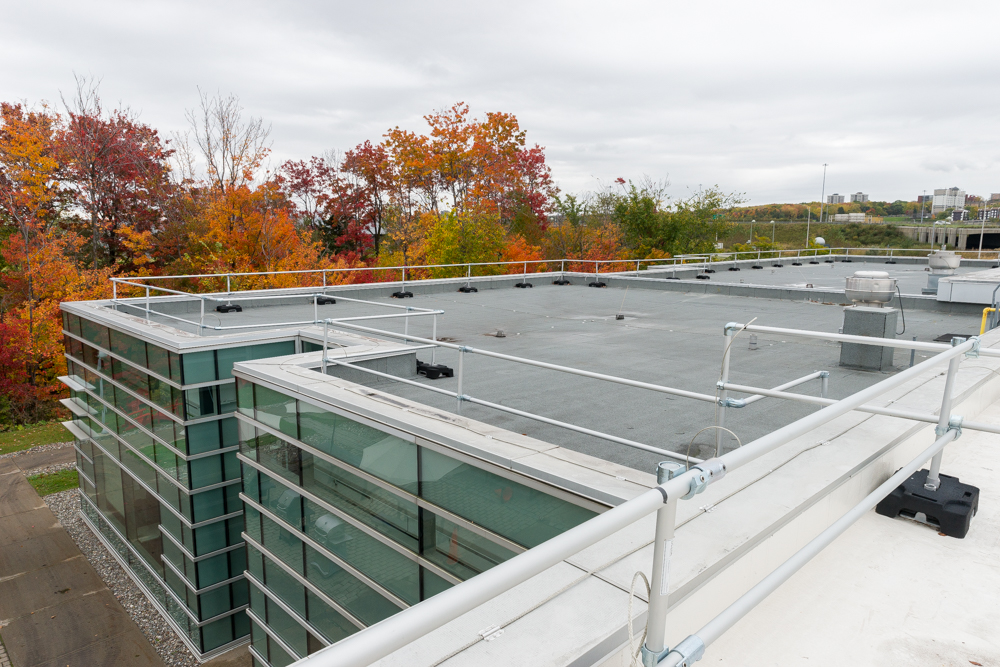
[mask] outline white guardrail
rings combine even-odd
[[[1000,428],[991,425],[965,422],[950,413],[954,380],[964,356],[1000,356],[1000,351],[980,349],[978,338],[952,340],[952,345],[862,337],[731,323],[725,326],[724,357],[728,357],[732,338],[741,331],[761,331],[785,335],[935,351],[937,355],[839,401],[821,398],[824,408],[730,452],[702,461],[690,459],[687,466],[676,463],[661,463],[658,470],[658,486],[495,567],[295,663],[304,667],[363,667],[395,651],[655,511],[657,516],[651,590],[643,655],[644,665],[689,665],[700,658],[710,644],[871,508],[930,459],[929,485],[939,484],[942,449],[966,427],[997,433]],[[932,445],[700,630],[670,648],[666,642],[667,583],[663,580],[670,567],[663,561],[669,558],[678,500],[693,497],[732,471],[854,409],[937,424],[938,439]],[[949,365],[939,415],[876,408],[867,404],[875,398],[931,371],[945,362]],[[471,353],[691,398],[718,402],[721,413],[724,398],[673,389],[496,353],[329,319],[327,324],[457,350],[460,358]],[[817,398],[732,384],[722,380],[717,388],[760,396],[813,401]],[[461,392],[461,362],[459,364],[459,392],[449,392],[436,387],[429,390],[454,396],[459,407],[465,401],[509,411],[507,407],[480,401]],[[786,388],[821,376],[815,373],[782,386]],[[324,350],[324,362],[361,368],[327,358]],[[538,416],[517,412],[532,419]]]

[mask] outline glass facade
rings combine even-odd
[[[236,361],[295,353],[294,340],[180,354],[71,313],[63,312],[64,338],[75,425],[89,438],[77,441],[77,458],[85,516],[164,612],[202,654],[246,637],[250,632],[248,588],[244,573],[247,567],[243,513],[241,467],[237,455],[239,440],[232,366]]]
[[[483,462],[462,461],[445,448],[432,448],[261,384],[232,377],[234,363],[295,353],[295,340],[185,352],[170,350],[64,311],[64,333],[83,510],[89,524],[142,585],[148,595],[201,655],[249,637],[255,666],[285,666],[496,565],[596,515],[594,511]]]
[[[594,516],[594,512],[486,468],[473,465],[279,391],[237,378],[248,562],[255,659],[273,666],[304,656],[490,568]]]

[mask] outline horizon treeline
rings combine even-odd
[[[71,97],[58,105],[0,102],[0,424],[28,423],[53,417],[63,390],[56,377],[65,373],[59,302],[111,297],[110,277],[356,268],[331,275],[331,282],[366,282],[398,279],[398,274],[378,267],[571,259],[662,258],[677,254],[707,252],[735,221],[753,217],[775,219],[790,206],[738,208],[743,198],[714,186],[684,199],[667,198],[666,181],[618,179],[594,192],[564,195],[555,184],[542,147],[531,143],[513,114],[492,111],[476,118],[464,102],[426,115],[423,133],[395,127],[342,153],[329,152],[271,166],[270,126],[246,114],[237,96],[201,95],[199,106],[186,112],[188,132],[166,138],[127,107],[106,108],[96,81],[82,79]],[[312,278],[291,275],[239,279],[239,289],[294,286]],[[460,269],[438,268],[411,273],[412,278],[456,276]],[[521,267],[484,266],[482,273],[520,272]],[[201,289],[220,289],[209,281],[201,281]]]

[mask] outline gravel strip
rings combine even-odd
[[[32,476],[44,474],[50,474],[61,471],[75,468],[76,464],[75,462],[66,462],[66,463],[43,466],[23,471],[22,471],[25,476]]]
[[[66,448],[74,445],[73,441],[56,443],[31,447],[31,448],[0,455],[0,459],[11,458],[31,453],[48,451]]]
[[[196,667],[199,663],[148,599],[105,547],[86,525],[80,515],[80,504],[79,489],[72,489],[42,498],[115,596],[150,642],[164,663],[171,667]]]

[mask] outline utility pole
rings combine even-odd
[[[821,193],[821,207],[819,223],[822,224],[823,222],[823,217],[825,201],[825,177],[828,164],[824,163],[823,168],[822,195]]]
[[[923,195],[921,199],[921,214],[920,223],[923,224],[924,218],[924,207],[926,200],[926,190],[924,190]]]

